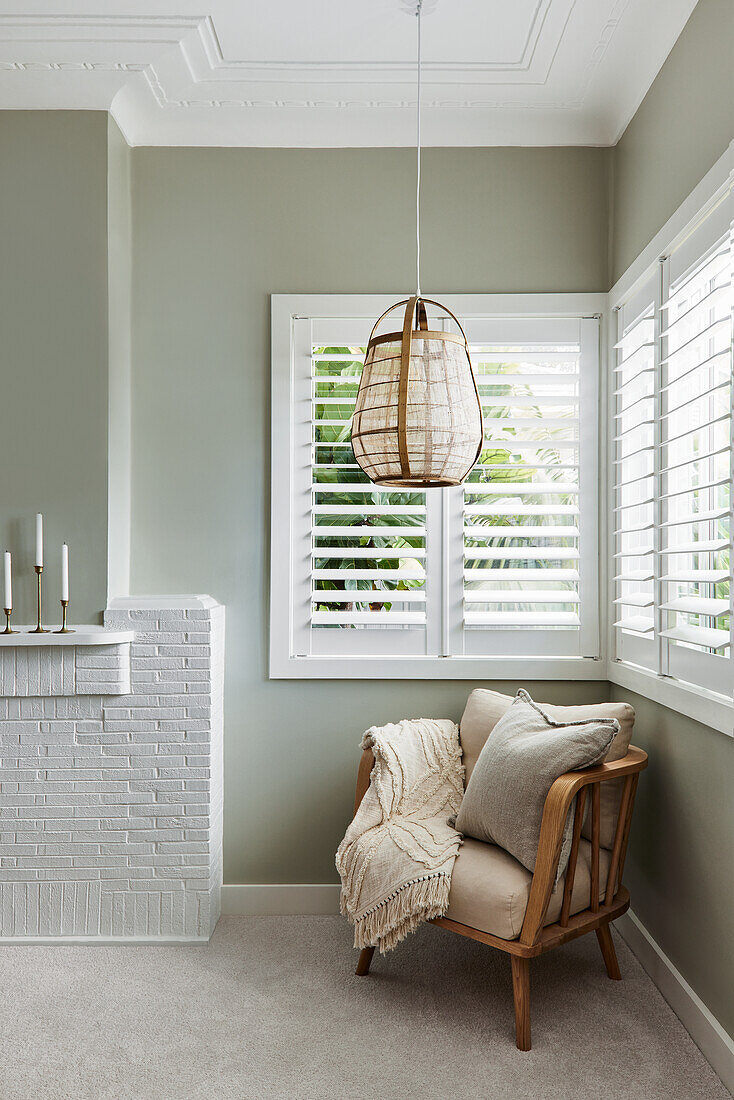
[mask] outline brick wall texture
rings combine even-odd
[[[218,918],[222,867],[222,704],[224,652],[224,609],[206,596],[151,605],[119,600],[105,615],[105,626],[135,631],[135,641],[118,646],[43,648],[3,653],[0,687],[0,937],[207,938]]]

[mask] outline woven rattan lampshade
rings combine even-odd
[[[372,482],[380,485],[405,488],[422,488],[460,485],[479,458],[483,437],[482,413],[465,334],[455,316],[440,303],[414,296],[391,307],[375,324],[369,341],[352,423],[352,445],[356,461]],[[462,335],[428,329],[425,302],[444,310],[457,323]],[[379,323],[391,312],[405,305],[402,331],[375,336]]]

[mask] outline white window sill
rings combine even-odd
[[[704,689],[694,687],[642,668],[619,661],[610,661],[608,671],[608,678],[612,683],[635,692],[674,711],[681,713],[730,737],[734,736],[734,703],[725,697]]]
[[[271,679],[394,679],[491,680],[606,680],[607,676],[603,661],[592,658],[568,657],[388,657],[351,656],[347,657],[272,657],[269,674]]]

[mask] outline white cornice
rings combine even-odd
[[[207,0],[210,12],[178,14],[160,0],[149,0],[144,14],[130,10],[134,0],[113,0],[119,10],[110,14],[108,0],[102,10],[0,14],[0,108],[109,108],[131,144],[397,146],[412,143],[415,75],[410,24],[392,0],[374,0],[368,10],[351,0],[324,0],[324,33],[317,32],[301,47],[298,29],[275,17],[290,10],[308,27],[300,0],[273,0],[257,13],[233,0]],[[696,0],[669,0],[665,26],[655,16],[656,0],[518,0],[490,18],[504,21],[495,46],[486,0],[457,0],[450,16],[441,4],[426,25],[441,29],[424,64],[424,135],[428,145],[495,145],[610,144],[641,99]],[[383,57],[374,49],[340,59],[344,40],[359,46],[366,30],[366,40],[386,49]],[[652,35],[650,48],[629,54],[629,40],[644,31]],[[337,37],[325,16],[331,6],[346,23]],[[445,57],[435,56],[438,41]]]

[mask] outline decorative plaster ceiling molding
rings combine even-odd
[[[65,41],[76,43],[81,42],[119,42],[132,33],[132,40],[138,41],[178,43],[183,33],[198,26],[202,20],[202,16],[181,16],[112,14],[101,12],[96,14],[80,14],[46,13],[38,15],[28,13],[12,14],[0,14],[1,38],[3,42],[26,42],[57,43]]]
[[[130,10],[139,0],[112,0],[125,11],[109,12],[110,0],[89,0],[91,11],[0,15],[0,108],[61,107],[110,109],[131,144],[254,145],[403,145],[412,143],[415,100],[414,26],[394,0],[323,0],[320,25],[300,0],[270,0],[264,8],[255,0],[207,0],[207,14],[172,13],[165,0],[147,0],[144,15]],[[498,0],[454,0],[438,7],[424,25],[424,132],[427,145],[494,145],[611,144],[631,117],[697,0],[667,0],[666,20],[661,22],[653,0],[516,0],[510,5]],[[70,0],[61,0],[57,7],[71,8]]]
[[[285,61],[236,60],[225,58],[212,18],[207,15],[197,26],[196,35],[180,42],[181,50],[192,80],[197,84],[213,80],[227,80],[250,83],[257,81],[277,83],[335,81],[339,83],[356,80],[379,84],[382,79],[414,86],[416,79],[415,57],[403,62],[374,59],[366,61],[337,60],[301,62]],[[552,32],[544,46],[541,74],[537,74],[531,83],[544,84],[576,0],[536,0],[519,55],[499,62],[485,61],[458,61],[448,62],[423,60],[422,71],[430,83],[464,83],[468,75],[472,83],[485,80],[490,83],[507,82],[504,78],[513,73],[529,74],[551,6],[555,3]]]
[[[68,61],[42,62],[38,61],[26,62],[14,61],[10,62],[0,61],[0,71],[36,72],[45,71],[70,72],[75,71],[98,72],[139,72],[144,71],[146,67],[145,63],[74,61]]]

